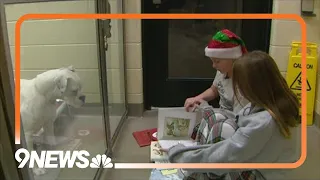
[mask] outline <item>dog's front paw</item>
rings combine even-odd
[[[33,172],[36,176],[40,176],[41,175],[46,174],[46,169],[44,168],[33,168]]]

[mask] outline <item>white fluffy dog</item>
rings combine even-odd
[[[80,80],[73,67],[69,66],[70,67],[51,70],[45,72],[38,75],[34,78],[29,80],[23,79],[20,80],[20,100],[21,106],[20,110],[28,151],[33,150],[33,135],[43,128],[46,133],[51,135],[51,138],[46,140],[55,145],[53,126],[54,119],[56,118],[56,99],[63,99],[68,104],[77,108],[82,106],[85,102],[85,97],[81,91],[82,88]],[[46,173],[46,170],[41,168],[36,167],[32,169],[36,175],[40,175]]]

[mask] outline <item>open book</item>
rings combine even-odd
[[[195,112],[186,112],[184,108],[159,108],[158,111],[158,127],[157,136],[158,140],[190,140],[193,130],[196,125],[200,120],[197,113]]]
[[[168,158],[166,153],[158,153],[158,149],[162,148],[164,149],[168,149],[180,143],[186,146],[192,146],[197,144],[191,139],[192,132],[195,126],[200,122],[201,118],[197,112],[186,112],[184,108],[158,108],[158,118],[157,137],[158,141],[151,144],[151,161],[155,162],[156,161],[160,161],[165,160]]]

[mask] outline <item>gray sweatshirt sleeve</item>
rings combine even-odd
[[[260,152],[264,147],[267,141],[271,138],[272,134],[275,129],[273,120],[271,118],[259,117],[262,119],[253,119],[244,127],[240,127],[232,137],[223,141],[213,144],[202,145],[191,147],[185,147],[180,144],[171,148],[168,153],[170,162],[173,163],[244,163],[248,162]],[[207,172],[214,173],[220,175],[230,172],[238,171],[239,170],[231,169],[188,169],[188,171],[197,172]]]

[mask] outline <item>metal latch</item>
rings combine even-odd
[[[102,19],[103,29],[104,45],[105,50],[107,51],[108,49],[108,38],[112,37],[111,36],[111,24],[110,26],[111,20],[109,19]],[[105,8],[105,12],[107,13],[111,13],[111,7],[109,1],[106,1],[107,4],[103,6]]]
[[[108,50],[108,38],[112,37],[111,36],[111,26],[110,24],[111,20],[109,19],[104,19],[106,20],[102,20],[103,24],[104,41],[104,46],[105,50]]]

